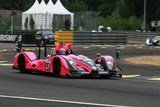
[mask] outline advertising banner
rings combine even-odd
[[[18,39],[19,36],[19,39],[22,39],[22,36],[21,35],[17,35],[7,34],[0,34],[0,43],[2,43],[7,42],[5,43],[9,42],[7,43],[14,42]]]

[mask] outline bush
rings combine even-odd
[[[113,29],[119,30],[123,30],[125,27],[124,19],[120,17],[119,11],[117,10],[116,10],[111,14],[112,15],[107,18],[107,23],[106,21],[107,25],[108,26],[109,26]]]
[[[101,15],[98,19],[98,25],[101,25],[106,26],[106,19],[102,16]]]
[[[126,29],[129,30],[136,30],[141,29],[142,21],[135,16],[130,16],[128,20],[125,21],[127,21],[126,26],[127,26]]]
[[[119,30],[134,30],[141,29],[142,22],[140,18],[139,20],[136,16],[132,16],[127,19],[128,18],[122,18],[120,15],[118,10],[116,10],[111,14],[112,15],[107,18],[106,23],[107,23],[106,26],[110,26],[112,29]]]

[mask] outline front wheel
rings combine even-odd
[[[53,61],[53,76],[55,76],[60,77],[61,67],[61,62],[59,58],[55,58]]]
[[[22,73],[24,73],[26,69],[25,68],[26,64],[25,66],[25,57],[22,55],[20,55],[18,59],[19,72],[20,71]]]

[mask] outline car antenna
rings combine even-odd
[[[45,59],[47,56],[47,47],[46,40],[44,40],[44,49],[45,47],[44,54]]]
[[[40,59],[41,54],[41,50],[40,41],[38,43],[38,49],[39,47],[38,52],[38,59]]]

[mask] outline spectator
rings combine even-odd
[[[101,25],[98,27],[98,32],[102,32],[102,29],[105,27]]]
[[[112,28],[108,26],[106,29],[109,31],[107,32],[111,32],[112,30]]]
[[[95,28],[91,31],[93,32],[97,32],[97,30]]]

